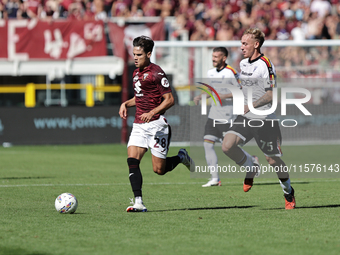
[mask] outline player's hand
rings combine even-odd
[[[151,111],[147,113],[142,113],[144,114],[140,115],[140,119],[145,122],[147,123],[150,122],[150,121],[154,115],[154,113],[155,112]]]
[[[244,105],[244,114],[245,114],[250,111],[248,105]]]
[[[119,112],[119,114],[122,119],[126,119],[127,117],[127,109],[125,104],[123,104],[125,103],[121,104]]]
[[[195,98],[194,96],[194,101],[195,105],[198,105],[200,100],[201,100],[201,97],[200,96],[196,96]]]

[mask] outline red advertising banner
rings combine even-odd
[[[144,24],[119,26],[116,23],[108,22],[109,32],[109,38],[113,45],[114,49],[114,55],[118,57],[124,58],[124,50],[127,49],[132,60],[132,51],[133,49],[132,42],[134,38],[143,35],[151,37],[154,41],[163,40],[165,39],[164,21],[156,23],[148,23]]]
[[[49,59],[71,59],[75,57],[107,56],[107,50],[104,29],[104,25],[102,21],[61,21],[49,22],[33,20],[9,20],[0,22],[0,58],[5,58],[9,60]]]

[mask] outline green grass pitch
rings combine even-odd
[[[247,193],[242,192],[242,178],[222,178],[222,187],[201,188],[206,179],[192,178],[184,165],[161,177],[153,173],[149,151],[142,161],[141,166],[144,181],[143,192],[144,201],[148,209],[148,213],[126,213],[125,211],[133,195],[129,184],[126,160],[126,147],[122,145],[78,145],[76,146],[16,146],[8,148],[0,148],[0,255],[15,254],[41,255],[48,254],[210,254],[340,254],[340,178],[292,178],[292,184],[295,189],[298,209],[288,211],[284,210],[284,200],[282,190],[276,178],[258,178],[251,191]],[[310,163],[331,164],[340,163],[340,145],[319,145],[317,146],[284,146],[284,159],[287,163],[300,164]],[[80,203],[75,214],[69,215],[58,214],[54,207],[55,197],[64,192],[74,193]],[[250,146],[245,148],[251,153],[258,153],[258,148]],[[171,147],[169,156],[176,154],[179,148]]]

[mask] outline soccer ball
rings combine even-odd
[[[66,214],[70,213],[71,214],[75,212],[78,206],[78,202],[76,198],[73,194],[69,193],[63,193],[57,197],[55,201],[55,206],[56,210],[60,213]]]

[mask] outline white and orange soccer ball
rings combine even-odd
[[[78,202],[76,198],[73,194],[69,193],[63,193],[57,197],[55,201],[55,206],[56,210],[60,213],[66,214],[70,213],[71,214],[75,212],[78,206]]]

